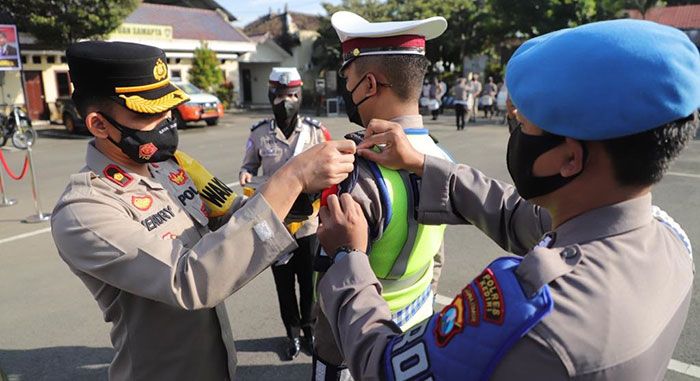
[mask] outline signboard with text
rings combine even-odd
[[[173,30],[172,26],[166,25],[136,24],[132,23],[122,23],[109,37],[116,38],[141,39],[158,40],[171,40],[173,35]]]
[[[0,71],[21,70],[20,50],[18,40],[16,25],[0,24]]]

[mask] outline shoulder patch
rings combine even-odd
[[[252,125],[254,126],[251,127],[251,131],[253,131],[259,127],[264,125],[268,123],[269,121],[268,119],[264,119],[260,121]]]
[[[114,164],[110,164],[102,170],[105,177],[114,183],[122,187],[126,187],[128,185],[133,181],[133,177]]]
[[[308,124],[317,128],[322,128],[322,125],[320,121],[313,119],[309,117],[304,117],[304,122]]]

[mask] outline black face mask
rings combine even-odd
[[[100,113],[106,119],[117,129],[121,132],[121,139],[118,143],[110,137],[107,138],[133,161],[140,163],[152,163],[165,161],[172,158],[178,146],[177,122],[171,118],[163,119],[154,129],[147,131],[141,131],[129,128],[117,122],[109,116]]]
[[[580,174],[583,170],[574,176],[564,177],[559,174],[542,177],[537,177],[532,174],[533,166],[537,158],[546,152],[564,143],[565,137],[551,134],[537,135],[530,135],[523,133],[521,128],[517,127],[513,131],[510,136],[508,144],[507,159],[507,167],[516,188],[521,197],[529,199],[548,194],[562,187],[570,182]],[[583,152],[583,161],[585,162],[587,155],[586,147],[582,142]]]
[[[300,101],[283,100],[285,101],[275,104],[273,102],[273,113],[277,124],[283,131],[290,130],[296,125],[296,120],[298,116],[300,105]]]
[[[349,121],[358,125],[362,127],[366,127],[364,125],[358,109],[361,104],[372,96],[367,96],[360,101],[359,103],[355,104],[352,98],[353,93],[366,78],[366,74],[355,86],[351,91],[347,91],[346,83],[343,83],[342,89],[341,93],[344,100],[346,111]]]

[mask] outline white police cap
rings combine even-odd
[[[338,35],[342,45],[343,59],[342,67],[344,67],[354,59],[361,56],[378,55],[388,55],[411,54],[425,55],[425,41],[438,37],[447,29],[447,21],[442,17],[432,17],[420,20],[385,22],[371,23],[357,14],[345,11],[339,11],[332,15],[331,22]]]

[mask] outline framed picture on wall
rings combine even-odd
[[[21,70],[21,64],[20,53],[17,30],[15,25],[0,24],[0,71],[17,70]]]

